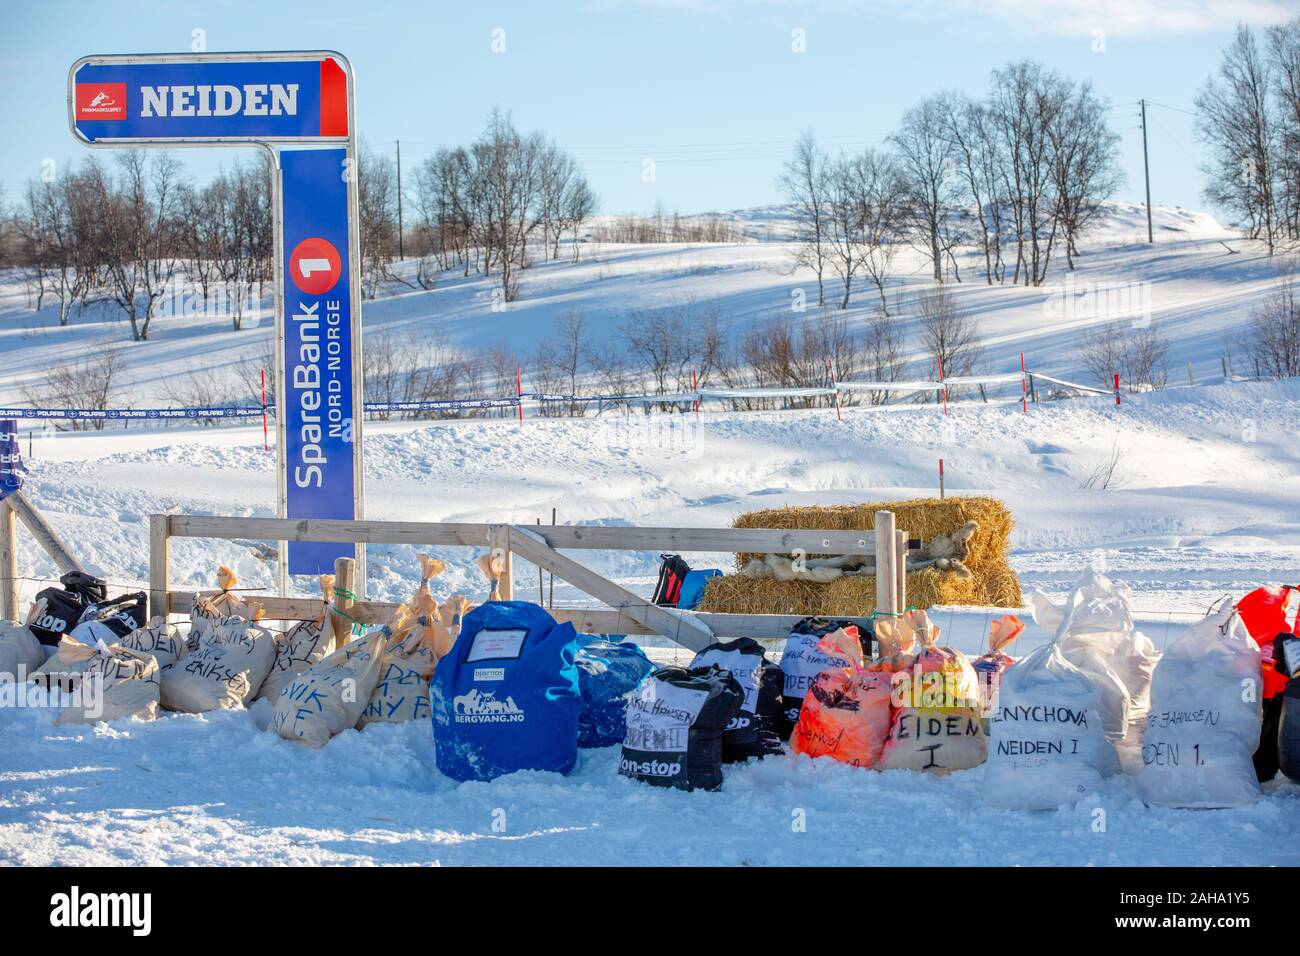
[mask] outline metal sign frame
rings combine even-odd
[[[70,133],[83,146],[96,149],[148,148],[251,147],[265,149],[272,163],[272,195],[274,278],[275,284],[274,311],[277,459],[277,515],[287,518],[286,417],[286,378],[284,344],[284,314],[285,278],[283,265],[282,176],[279,146],[344,146],[349,169],[347,188],[348,253],[350,282],[349,295],[353,373],[352,422],[355,519],[364,520],[364,383],[362,350],[358,160],[355,117],[355,75],[349,60],[335,50],[208,53],[87,55],[76,60],[68,70],[67,111]],[[151,65],[160,64],[303,61],[332,59],[342,67],[346,80],[347,136],[284,137],[251,136],[118,138],[110,141],[85,140],[76,127],[75,74],[85,65]],[[288,542],[278,541],[278,589],[282,597],[288,595]],[[364,544],[355,545],[358,598],[364,598],[366,575]]]

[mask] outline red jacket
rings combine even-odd
[[[1289,678],[1274,668],[1274,640],[1280,636],[1300,633],[1296,628],[1300,621],[1300,587],[1286,585],[1278,587],[1260,587],[1248,594],[1235,605],[1251,637],[1261,646],[1265,701],[1286,689]],[[1293,603],[1298,604],[1291,625],[1287,624],[1287,609]]]

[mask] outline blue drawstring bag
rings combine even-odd
[[[706,585],[712,577],[723,576],[723,571],[716,569],[690,570],[686,575],[682,584],[678,601],[676,605],[679,609],[690,610],[696,608],[703,596]]]
[[[578,728],[578,747],[595,748],[611,746],[622,743],[625,733],[628,701],[642,680],[656,669],[639,645],[631,642],[623,642],[620,635],[579,635],[576,658],[581,705]]]
[[[571,623],[559,624],[542,608],[528,602],[494,602],[482,604],[463,617],[461,632],[451,650],[441,659],[429,685],[437,769],[454,780],[489,780],[514,771],[531,769],[568,773],[576,763],[579,701],[576,633]]]

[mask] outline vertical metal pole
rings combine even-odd
[[[1146,204],[1148,231],[1148,243],[1153,245],[1153,233],[1148,152],[1146,109],[1145,99],[1140,99],[1141,111],[1141,122],[1143,145],[1144,169]]]
[[[352,377],[353,391],[352,415],[354,452],[354,509],[356,520],[365,518],[364,418],[363,323],[361,293],[360,221],[359,216],[358,181],[359,174],[355,109],[355,77],[350,63],[345,60],[347,79],[348,135],[346,150],[350,174],[347,181],[349,234],[349,263],[351,310]],[[356,562],[355,591],[358,601],[366,598],[366,544],[358,542],[355,547]]]
[[[404,260],[403,212],[402,190],[400,140],[396,140],[397,198],[399,255],[399,260]]]
[[[287,518],[286,359],[284,344],[285,331],[284,300],[285,294],[283,260],[283,182],[278,150],[265,146],[271,162],[274,266],[273,273],[275,289],[274,300],[274,369],[277,449],[277,518]],[[288,597],[288,542],[282,540],[277,542],[277,594],[282,597]]]

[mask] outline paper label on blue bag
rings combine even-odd
[[[496,659],[516,659],[520,656],[527,633],[527,629],[483,629],[476,634],[468,654],[465,659],[467,663],[483,660]]]

